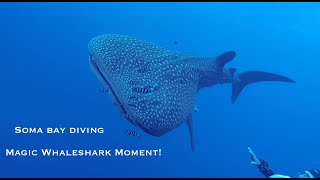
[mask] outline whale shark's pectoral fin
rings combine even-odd
[[[188,116],[186,123],[187,121],[188,130],[189,128],[190,142],[193,153],[195,150],[194,135],[193,129],[192,114],[190,114],[189,117]]]
[[[276,74],[266,72],[258,71],[246,71],[248,72],[241,73],[232,85],[232,103],[236,103],[235,102],[243,89],[246,85],[257,82],[266,81],[279,81],[284,82],[295,83],[295,81],[287,77]]]

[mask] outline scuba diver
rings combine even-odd
[[[274,173],[272,169],[271,170],[268,164],[265,160],[258,158],[257,157],[254,153],[250,147],[248,147],[248,150],[250,154],[251,158],[251,164],[252,164],[258,167],[259,171],[267,178],[292,178],[289,176],[283,175]],[[310,170],[306,170],[300,173],[298,177],[301,178],[320,178],[320,170],[312,169]]]

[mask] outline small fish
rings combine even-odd
[[[194,110],[192,111],[197,112],[200,110],[196,107],[198,106],[194,106]]]
[[[142,136],[136,132],[132,130],[125,130],[125,133],[130,136],[134,136],[139,138]]]
[[[107,88],[103,88],[99,90],[101,91],[99,92],[103,92],[101,93],[105,92],[109,92],[111,90]]]
[[[137,108],[136,104],[131,103],[127,105],[130,106],[132,109],[133,107],[133,110],[137,109]]]
[[[139,69],[138,70],[138,71],[140,74],[145,73],[148,71],[148,67],[147,66]]]
[[[140,84],[140,82],[136,80],[130,80],[129,82],[130,84],[135,86]]]
[[[176,40],[174,40],[172,46],[171,44],[172,48],[171,46],[172,50],[177,51],[178,51],[179,46],[179,42]],[[173,59],[177,59],[178,57],[176,54],[173,58]]]
[[[132,88],[133,91],[137,93],[144,94],[146,94],[159,90],[159,86],[153,86],[147,85],[149,86],[144,86],[136,87]]]

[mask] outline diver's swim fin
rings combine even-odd
[[[236,103],[235,102],[243,89],[246,85],[257,82],[268,81],[279,81],[284,82],[295,83],[295,81],[289,78],[279,75],[271,73],[259,71],[248,71],[238,75],[238,79],[232,84],[232,103]]]

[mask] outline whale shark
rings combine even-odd
[[[112,98],[112,100],[125,119],[151,136],[160,137],[185,123],[187,124],[189,131],[189,136],[192,152],[195,148],[192,114],[195,106],[195,99],[197,94],[201,89],[216,86],[214,85],[230,83],[232,87],[231,103],[235,103],[243,89],[248,85],[253,83],[265,81],[277,81],[291,83],[295,83],[295,81],[287,77],[269,72],[259,71],[252,71],[238,72],[236,68],[230,68],[226,67],[227,63],[234,59],[236,55],[236,51],[227,51],[215,56],[209,57],[200,56],[185,52],[181,52],[168,49],[149,41],[126,35],[118,34],[104,34],[92,38],[88,44],[89,56],[89,61],[91,68]]]

